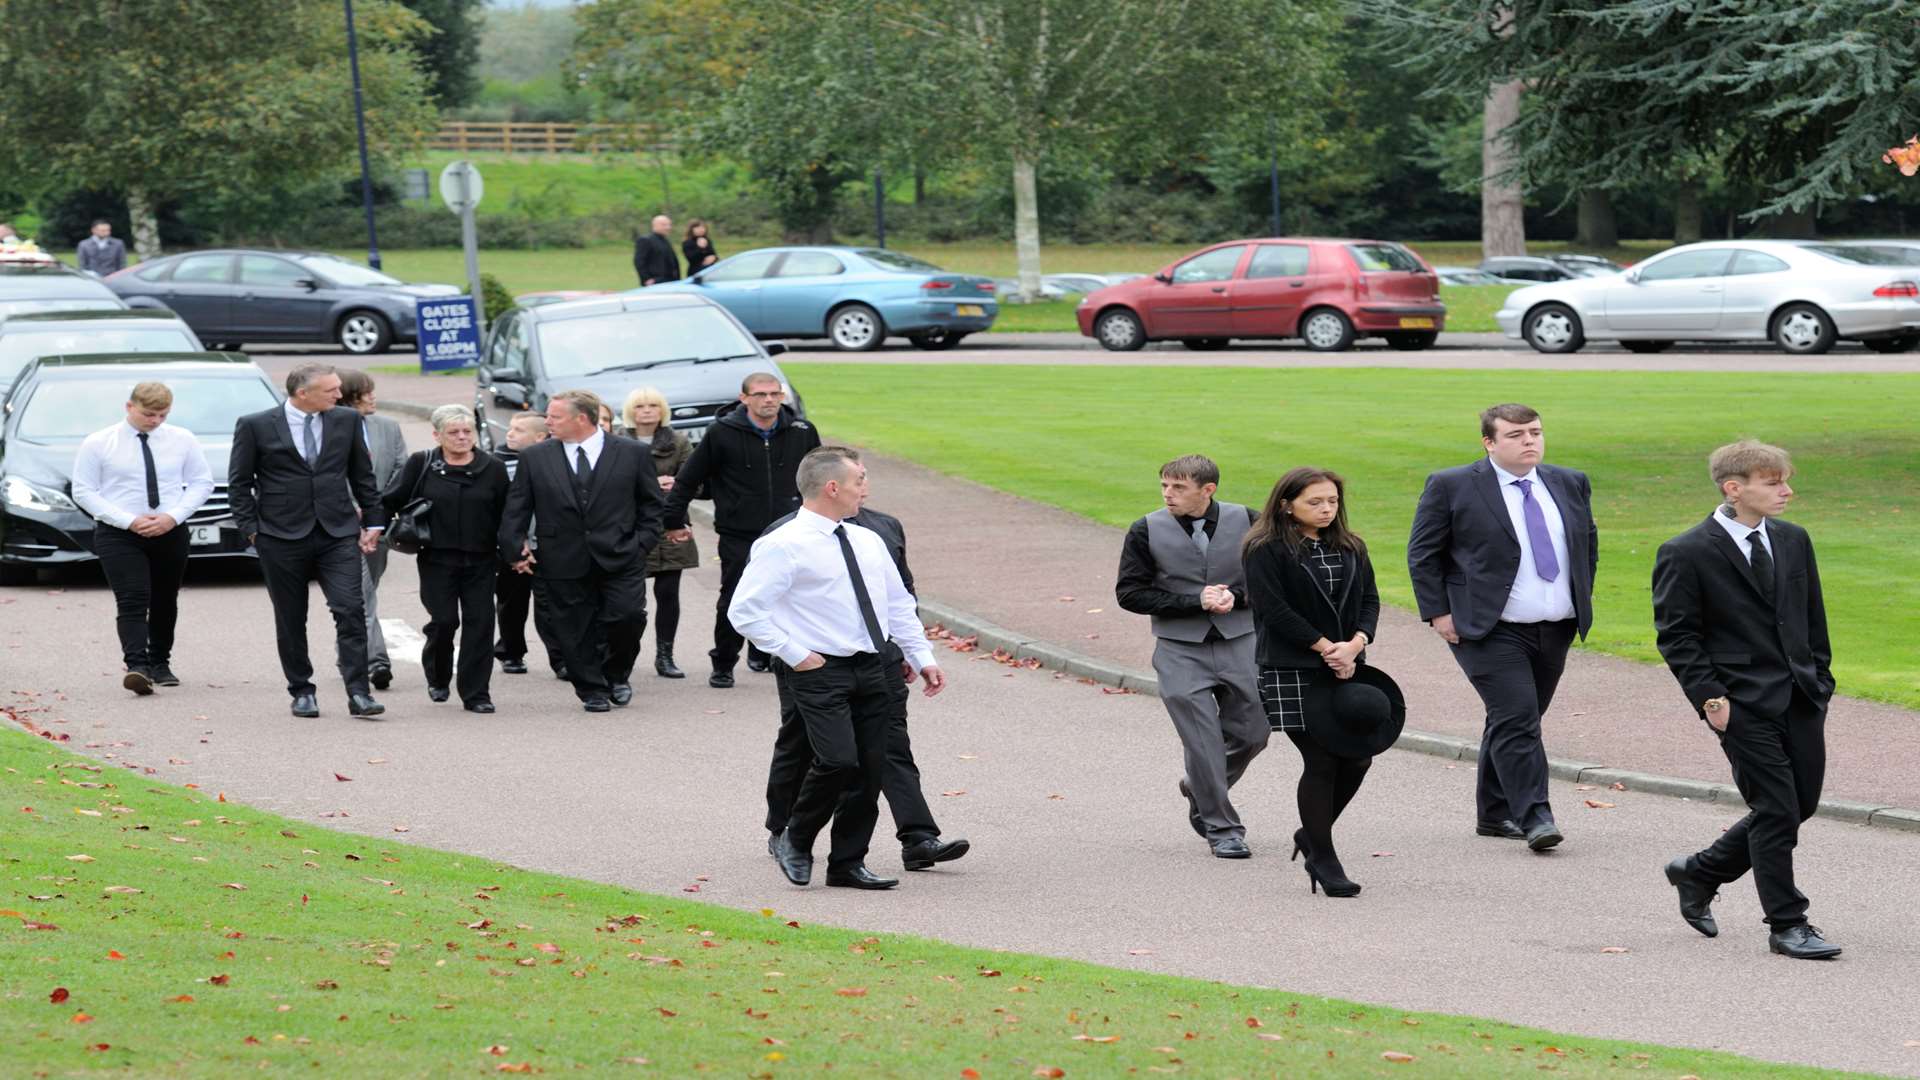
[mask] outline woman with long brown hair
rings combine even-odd
[[[710,237],[708,224],[702,219],[695,218],[689,222],[682,246],[683,253],[686,261],[686,274],[689,278],[696,273],[710,268],[719,259]]]

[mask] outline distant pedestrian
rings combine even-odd
[[[653,585],[656,648],[655,669],[660,678],[683,679],[686,673],[675,664],[674,646],[681,613],[680,592],[682,572],[699,568],[700,558],[696,541],[689,535],[683,540],[665,539],[649,553],[646,568]],[[622,412],[627,436],[649,448],[662,492],[670,497],[677,473],[693,451],[689,438],[666,422],[672,409],[660,390],[647,385],[631,392],[623,404]]]
[[[111,223],[105,219],[97,219],[93,222],[89,237],[81,241],[76,250],[78,265],[82,271],[103,277],[126,268],[126,250],[123,242],[112,236]]]
[[[610,436],[616,434],[616,418],[612,407],[602,401],[598,408],[598,426],[603,433]]]
[[[652,218],[651,231],[637,238],[634,256],[634,266],[641,285],[646,286],[677,280],[681,277],[680,265],[669,236],[672,230],[672,222],[669,216],[662,214]]]
[[[1592,592],[1599,554],[1588,476],[1576,470],[1542,464],[1545,441],[1539,413],[1523,404],[1496,404],[1480,414],[1484,459],[1431,474],[1416,509],[1406,555],[1419,614],[1445,642],[1485,704],[1486,716],[1476,775],[1477,835],[1523,840],[1537,853],[1563,842],[1549,803],[1547,759],[1541,729],[1576,634],[1584,639],[1592,620]]]
[[[528,649],[525,630],[530,613],[537,634],[545,650],[552,673],[563,682],[569,679],[542,579],[538,575],[518,573],[506,560],[499,561],[496,577],[496,643],[493,652],[505,674],[527,674],[525,659]],[[503,464],[510,482],[516,475],[521,451],[548,438],[546,417],[539,412],[523,411],[512,415],[502,444],[493,454]],[[528,541],[531,550],[537,551],[537,527]]]
[[[1347,877],[1333,841],[1332,827],[1362,785],[1373,757],[1391,746],[1404,719],[1404,702],[1389,678],[1367,664],[1365,650],[1374,640],[1381,603],[1366,546],[1348,527],[1342,478],[1327,470],[1301,467],[1288,471],[1275,485],[1243,548],[1247,590],[1256,623],[1260,697],[1271,727],[1292,740],[1304,762],[1296,793],[1301,828],[1294,833],[1294,858],[1304,854],[1311,887],[1341,897],[1357,895],[1362,888]]]
[[[719,259],[709,234],[709,227],[704,220],[696,218],[690,221],[682,245],[682,251],[685,257],[686,276],[690,277],[714,264]]]
[[[137,695],[151,694],[153,686],[179,686],[170,664],[178,613],[177,599],[190,553],[190,531],[183,525],[209,498],[215,486],[204,453],[192,431],[166,424],[174,396],[166,384],[148,381],[132,387],[124,420],[88,436],[79,447],[72,470],[73,501],[95,518],[93,546],[115,597],[117,630],[126,669],[122,684]]]
[[[1172,460],[1159,470],[1162,507],[1131,524],[1124,540],[1116,583],[1117,602],[1125,611],[1150,616],[1156,643],[1153,660],[1161,697],[1182,745],[1184,775],[1177,788],[1187,802],[1189,824],[1219,859],[1250,858],[1244,827],[1229,798],[1229,789],[1267,745],[1270,729],[1256,690],[1255,629],[1247,598],[1240,548],[1254,520],[1250,508],[1213,499],[1221,476],[1216,463],[1196,453]]]
[[[796,473],[802,458],[821,443],[817,430],[785,403],[785,388],[779,376],[757,371],[744,378],[738,405],[729,405],[719,413],[678,474],[668,498],[665,520],[668,541],[692,538],[687,526],[690,503],[706,488],[714,502],[714,520],[721,571],[709,686],[723,689],[735,686],[733,670],[745,641],[725,615],[755,542],[772,522],[801,505]],[[747,644],[749,670],[769,671],[766,654]]]
[[[349,368],[340,370],[342,404],[359,412],[364,426],[363,436],[370,450],[376,486],[383,492],[389,488],[405,466],[408,451],[401,425],[392,418],[378,415],[374,380],[362,370]],[[362,586],[368,632],[368,676],[373,689],[385,690],[391,685],[392,667],[378,611],[378,589],[387,565],[389,550],[383,531],[379,544],[362,558]]]
[[[1660,546],[1651,579],[1657,646],[1691,705],[1719,739],[1748,812],[1704,850],[1669,862],[1665,876],[1678,889],[1682,919],[1708,938],[1719,932],[1709,906],[1718,889],[1752,870],[1774,952],[1794,958],[1826,959],[1842,952],[1807,921],[1808,899],[1795,885],[1793,860],[1800,824],[1817,812],[1825,771],[1824,721],[1835,687],[1821,582],[1809,536],[1804,529],[1779,519],[1793,494],[1788,482],[1793,468],[1787,451],[1751,440],[1720,447],[1709,458],[1709,471],[1723,501],[1704,521]]]

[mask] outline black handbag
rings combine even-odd
[[[435,462],[434,454],[430,453],[416,481],[408,502],[394,515],[387,528],[387,542],[392,549],[407,554],[417,555],[422,548],[431,544],[430,517],[434,501],[419,494],[428,470]]]

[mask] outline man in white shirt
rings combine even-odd
[[[165,423],[174,398],[164,383],[149,381],[136,384],[126,405],[126,420],[94,433],[82,442],[73,466],[72,489],[75,502],[95,518],[94,547],[116,599],[116,625],[126,669],[122,685],[139,696],[151,694],[154,686],[178,686],[179,680],[169,668],[177,618],[177,600],[189,555],[189,530],[179,527],[205,503],[214,486],[200,443],[191,432]]]
[[[792,520],[758,539],[727,611],[736,630],[780,663],[807,732],[814,760],[792,806],[792,816],[775,847],[775,858],[793,885],[808,885],[813,865],[812,847],[819,831],[832,822],[827,885],[886,890],[899,882],[874,875],[863,865],[876,821],[884,774],[889,712],[902,671],[882,658],[889,639],[899,647],[908,666],[922,677],[927,697],[941,693],[946,683],[918,620],[916,600],[905,588],[884,540],[875,532],[843,521],[857,513],[866,492],[866,471],[856,452],[845,447],[820,447],[801,459],[796,482],[804,503]]]

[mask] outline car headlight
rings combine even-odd
[[[31,482],[19,476],[9,476],[0,480],[0,496],[8,505],[22,509],[43,512],[78,510],[77,504],[60,492]]]

